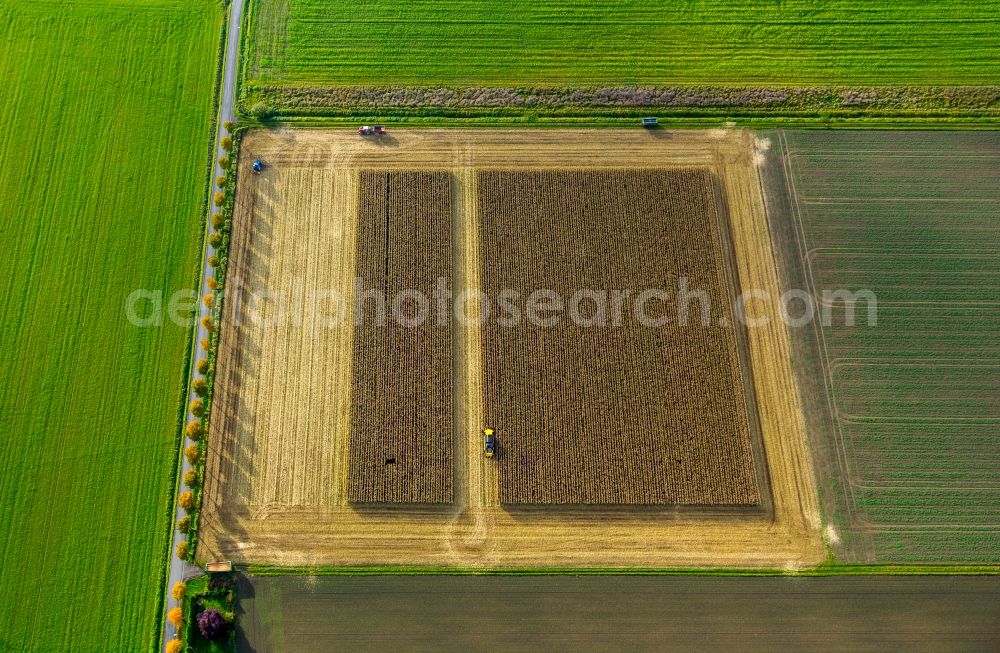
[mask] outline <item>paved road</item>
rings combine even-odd
[[[244,0],[232,0],[228,25],[227,38],[218,126],[216,159],[214,171],[209,183],[214,184],[215,178],[224,174],[224,170],[218,163],[218,158],[225,153],[218,144],[224,133],[223,123],[233,120],[236,79],[239,60],[240,31]],[[170,595],[171,588],[177,582],[199,574],[201,570],[197,567],[180,560],[174,553],[179,542],[185,539],[184,535],[175,530],[171,549],[169,578],[166,589],[166,610],[172,608],[176,603]],[[201,281],[201,296],[208,293],[207,279],[214,274],[214,268],[208,263],[208,257],[212,253],[211,248],[206,245],[203,264],[204,275]],[[200,307],[197,342],[209,335],[201,323],[201,318],[209,314],[208,309],[199,302]],[[175,636],[175,627],[167,621],[164,631],[164,645]],[[181,475],[192,466],[183,458]],[[183,516],[183,511],[178,504],[175,520]],[[192,380],[198,375],[192,364]],[[207,220],[206,229],[211,232],[211,221]],[[188,421],[195,418],[189,412]],[[196,397],[192,391],[189,401]]]

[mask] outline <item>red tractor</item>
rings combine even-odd
[[[386,134],[386,130],[383,125],[379,125],[369,126],[366,125],[358,128],[358,134],[362,136],[382,136]]]

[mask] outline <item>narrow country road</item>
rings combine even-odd
[[[211,197],[215,179],[225,172],[218,162],[219,157],[226,153],[219,144],[224,134],[224,123],[233,120],[236,79],[239,63],[240,28],[245,0],[231,0],[218,119],[214,172],[209,181],[209,197]],[[165,611],[176,605],[171,595],[171,589],[175,583],[201,573],[199,568],[177,558],[175,552],[178,544],[186,537],[175,528],[171,546],[169,575],[165,590],[166,594]],[[213,229],[209,218],[206,222],[206,245],[203,254],[203,273],[199,298],[208,293],[207,279],[214,275],[214,268],[207,262],[212,249],[207,243],[207,234]],[[209,311],[199,299],[198,335],[194,347],[209,334],[201,322],[201,318],[209,315]],[[175,636],[176,630],[172,624],[165,622],[163,646]],[[187,460],[182,458],[181,475],[191,467]],[[178,504],[174,515],[175,523],[184,513]],[[191,380],[199,376],[193,364],[191,370]],[[189,402],[195,398],[193,390],[188,398]],[[187,420],[195,419],[194,415],[188,413]],[[184,447],[191,442],[185,441]],[[210,205],[210,214],[214,207]]]

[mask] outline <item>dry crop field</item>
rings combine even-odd
[[[405,290],[417,290],[429,297],[437,279],[451,276],[451,184],[447,172],[376,171],[364,170],[360,172],[357,253],[358,292],[375,294],[362,305],[361,325],[355,324],[349,479],[349,500],[353,502],[398,503],[450,503],[452,499],[452,349],[450,321],[442,325],[435,319],[416,324],[419,314],[411,302],[400,305],[400,314],[411,323],[399,324],[390,317],[392,299]]]
[[[563,318],[556,326],[522,323],[512,328],[492,319],[484,324],[485,422],[503,436],[497,463],[502,504],[654,504],[755,505],[760,502],[740,360],[713,177],[707,168],[660,170],[525,171],[491,170],[478,174],[480,247],[488,253],[482,268],[482,290],[491,298],[508,289],[526,297],[536,289],[551,289],[566,299],[579,289],[640,291],[645,288],[673,289],[681,277],[705,292],[721,324],[703,324],[699,305],[695,302],[686,327],[649,328],[630,315],[621,315],[621,325],[595,324],[596,300],[581,308],[582,325]],[[676,294],[653,314],[678,315]]]
[[[620,385],[601,380],[617,396],[601,399],[601,384],[585,391],[596,400],[621,402],[622,420],[633,398],[619,388],[639,384],[647,370],[678,378],[695,393],[715,396],[678,399],[682,411],[707,410],[720,459],[690,447],[679,463],[620,453],[593,436],[588,445],[602,455],[574,476],[599,505],[503,505],[531,482],[518,478],[504,452],[549,444],[552,440],[507,432],[532,425],[515,407],[496,417],[498,392],[515,392],[527,379],[497,385],[491,361],[504,353],[477,320],[455,320],[447,330],[370,333],[352,319],[329,320],[336,309],[325,302],[283,329],[259,320],[238,320],[232,287],[225,309],[198,556],[277,565],[439,565],[483,568],[557,566],[665,567],[678,565],[805,566],[823,560],[817,503],[799,400],[790,365],[788,336],[774,304],[759,301],[750,311],[768,325],[743,331],[712,327],[708,341],[680,343],[677,356],[694,356],[721,377],[710,381],[642,359],[640,373]],[[333,288],[353,306],[355,276],[376,290],[404,283],[422,288],[441,269],[456,293],[488,289],[492,264],[516,276],[518,264],[527,270],[518,283],[574,282],[565,272],[542,280],[544,247],[557,247],[557,219],[533,225],[518,243],[497,231],[507,211],[522,230],[553,201],[578,207],[620,200],[626,204],[611,214],[636,233],[615,241],[641,259],[655,248],[652,212],[668,192],[679,196],[661,218],[676,221],[691,242],[676,249],[664,275],[706,275],[696,280],[726,298],[744,284],[779,294],[756,163],[762,157],[752,136],[743,131],[659,132],[448,130],[397,131],[381,140],[366,140],[344,130],[275,130],[248,134],[242,146],[230,274],[241,279],[243,304],[262,291],[287,291],[294,297]],[[670,465],[685,465],[660,496],[642,487],[616,491],[597,477],[619,463],[635,465],[637,481],[668,478]],[[683,417],[661,412],[650,387],[641,429],[650,430],[654,418],[673,445]],[[488,420],[515,420],[500,426],[498,458],[484,459],[480,432]],[[620,276],[623,285],[650,271],[639,260],[603,273]],[[535,195],[537,203],[503,209],[513,186]],[[593,250],[594,284],[610,258]],[[657,344],[625,333],[646,357]],[[267,165],[258,177],[247,174],[249,163],[259,155]],[[271,300],[258,302],[261,314],[272,317],[282,312]],[[596,228],[597,210],[583,216],[579,233]],[[694,423],[686,437],[707,437],[708,428]],[[579,500],[566,494],[539,498],[551,502]],[[474,300],[465,306],[467,317],[482,309]],[[545,337],[567,341],[558,329]],[[583,437],[584,419],[572,424]],[[414,421],[399,428],[400,414]],[[450,401],[438,393],[450,385]]]

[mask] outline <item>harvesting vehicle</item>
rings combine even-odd
[[[485,457],[490,458],[494,456],[496,443],[493,429],[487,428],[483,430],[484,446],[484,453]]]
[[[370,126],[366,125],[358,128],[358,134],[364,136],[368,136],[372,135],[379,136],[385,135],[386,131],[383,125],[378,125]]]
[[[259,174],[262,170],[263,164],[260,158],[256,158],[252,165],[252,169],[254,174]]]

